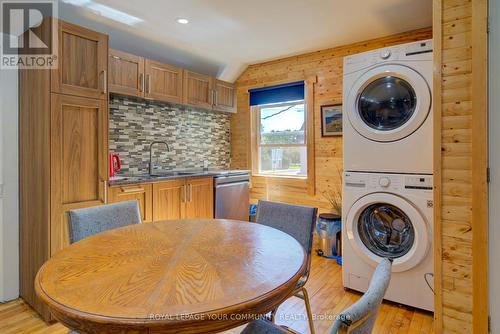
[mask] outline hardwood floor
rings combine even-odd
[[[313,258],[311,275],[306,286],[310,294],[312,309],[316,317],[315,322],[316,333],[322,334],[327,332],[333,320],[334,315],[357,300],[361,294],[343,291],[341,277],[341,268],[332,260],[325,259],[314,255]],[[397,305],[393,303],[383,302],[375,327],[374,334],[391,334],[395,333],[422,334],[433,333],[433,318],[431,313]],[[29,306],[20,299],[0,305],[0,334],[19,334],[23,333],[44,334],[64,334],[69,331],[60,324],[46,325]],[[309,333],[307,323],[304,304],[302,300],[296,298],[292,298],[280,307],[277,317],[277,323],[285,324],[302,333]],[[237,328],[226,333],[239,333],[242,328]]]

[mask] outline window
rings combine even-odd
[[[289,176],[306,177],[308,166],[307,161],[306,120],[307,120],[304,100],[260,105],[255,107],[257,124],[256,128],[258,172],[259,174],[272,175]]]
[[[314,121],[313,117],[314,95],[314,88],[317,81],[316,76],[308,76],[301,81],[291,82],[252,88],[248,90],[250,111],[251,115],[250,158],[251,169],[257,183],[262,182],[267,185],[279,187],[285,185],[303,189],[311,196],[315,196],[315,167],[314,144]]]

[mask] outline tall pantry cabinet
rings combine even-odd
[[[108,60],[108,36],[94,31],[58,20],[57,24],[59,65],[55,70],[38,70],[28,69],[19,71],[20,145],[20,251],[21,295],[46,321],[50,320],[49,312],[36,297],[34,289],[34,278],[42,264],[69,243],[67,220],[67,210],[105,204],[107,190],[108,112],[107,72]],[[38,29],[50,30],[51,19],[46,19]]]

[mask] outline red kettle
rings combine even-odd
[[[118,154],[113,153],[109,153],[108,160],[109,158],[109,164],[108,162],[109,170],[109,177],[111,177],[115,176],[116,172],[118,172],[121,168],[121,162]]]

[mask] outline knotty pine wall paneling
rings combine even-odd
[[[437,207],[435,214],[435,236],[436,252],[435,256],[436,292],[435,333],[488,333],[487,234],[487,186],[486,182],[487,152],[486,62],[487,56],[486,41],[487,37],[486,24],[487,17],[486,0],[434,0],[435,49],[441,46],[435,54],[435,114],[436,138],[440,139],[435,148],[435,203]]]

